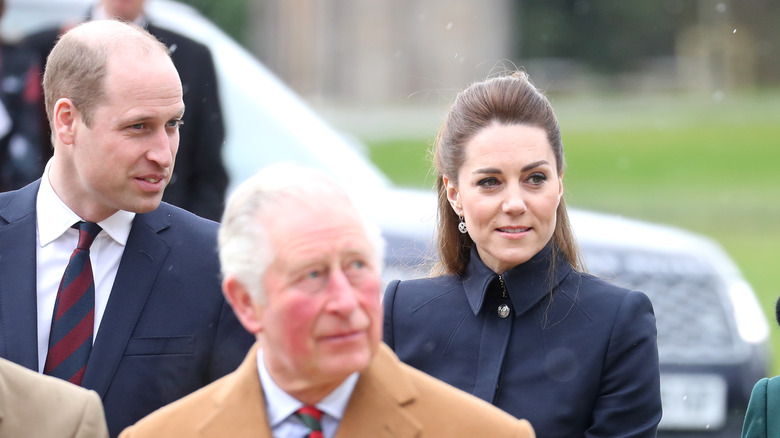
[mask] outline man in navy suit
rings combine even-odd
[[[180,149],[175,170],[163,197],[164,201],[183,208],[205,218],[219,220],[221,215],[228,182],[228,176],[222,160],[222,148],[225,136],[225,131],[219,98],[215,68],[209,48],[187,37],[155,25],[147,17],[144,11],[145,0],[98,0],[85,16],[84,20],[116,19],[134,23],[148,31],[168,47],[182,83],[184,101],[187,108],[180,131]],[[26,37],[22,43],[38,54],[42,66],[60,34],[74,24],[67,24],[42,30]],[[47,144],[43,149],[43,163],[50,155],[50,149]]]
[[[73,28],[60,39],[48,59],[43,82],[54,151],[41,179],[19,190],[0,194],[0,356],[34,370],[44,371],[58,286],[79,233],[71,226],[80,221],[95,222],[102,228],[89,249],[94,281],[94,317],[93,344],[80,385],[96,391],[102,397],[110,434],[115,437],[121,430],[152,411],[187,394],[234,370],[255,340],[243,330],[222,295],[216,246],[217,224],[160,201],[171,176],[179,143],[179,128],[184,111],[181,82],[166,47],[142,28],[111,20],[92,21]]]

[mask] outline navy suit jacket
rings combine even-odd
[[[513,415],[530,421],[539,437],[560,438],[583,437],[654,437],[661,418],[660,378],[655,320],[651,303],[645,294],[611,285],[592,276],[574,271],[569,263],[559,257],[551,273],[549,246],[530,260],[498,276],[481,262],[474,249],[465,274],[390,283],[384,296],[384,339],[402,361],[499,407]],[[511,309],[500,315],[498,309]]]
[[[221,292],[219,266],[216,245],[217,224],[163,202],[155,212],[136,214],[81,385],[96,391],[103,399],[110,435],[115,436],[123,429],[154,410],[182,397],[232,371],[240,364],[255,339],[241,327]],[[0,356],[34,370],[38,371],[36,291],[36,198],[40,180],[17,191],[0,193]]]

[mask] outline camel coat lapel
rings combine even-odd
[[[422,431],[422,424],[403,408],[417,399],[417,391],[404,373],[398,361],[385,344],[381,344],[370,366],[362,372],[352,395],[335,438],[355,437],[359,436],[408,438],[418,436]]]
[[[258,345],[255,344],[237,370],[219,381],[219,386],[214,393],[213,397],[204,409],[203,425],[200,429],[200,436],[209,437],[229,436],[233,438],[271,438],[271,432],[266,413],[265,404],[257,367],[257,353]]]
[[[371,364],[360,376],[336,434],[336,438],[361,436],[411,438],[419,435],[422,429],[420,423],[402,408],[405,404],[413,402],[417,396],[416,390],[403,373],[399,363],[385,345],[381,344],[379,350]],[[202,406],[203,423],[199,430],[201,437],[229,436],[239,438],[271,438],[270,430],[257,368],[257,345],[255,345],[235,373],[222,379],[209,401]]]

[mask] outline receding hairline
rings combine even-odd
[[[61,40],[73,39],[90,48],[102,51],[108,55],[114,54],[121,55],[123,50],[134,49],[140,49],[146,53],[159,52],[169,56],[169,52],[166,46],[142,28],[134,24],[113,20],[93,20],[77,25],[62,36]]]

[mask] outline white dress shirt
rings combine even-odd
[[[258,371],[265,398],[267,415],[272,432],[273,438],[298,438],[308,436],[309,430],[298,417],[293,415],[298,409],[304,406],[302,402],[289,395],[274,382],[264,364],[262,349],[258,349],[257,356]],[[316,407],[323,412],[321,423],[324,438],[334,438],[337,429],[358,379],[360,373],[353,373],[339,386],[331,393],[318,403]]]
[[[43,372],[47,354],[53,313],[58,288],[71,255],[77,244],[79,231],[70,227],[81,219],[57,195],[49,182],[47,165],[41,180],[36,202],[37,214],[37,243],[36,247],[37,265],[37,319],[38,341],[38,371]],[[95,307],[93,337],[93,343],[101,322],[117,272],[118,268],[130,231],[135,213],[121,210],[98,224],[103,228],[90,247],[90,256],[95,284]]]

